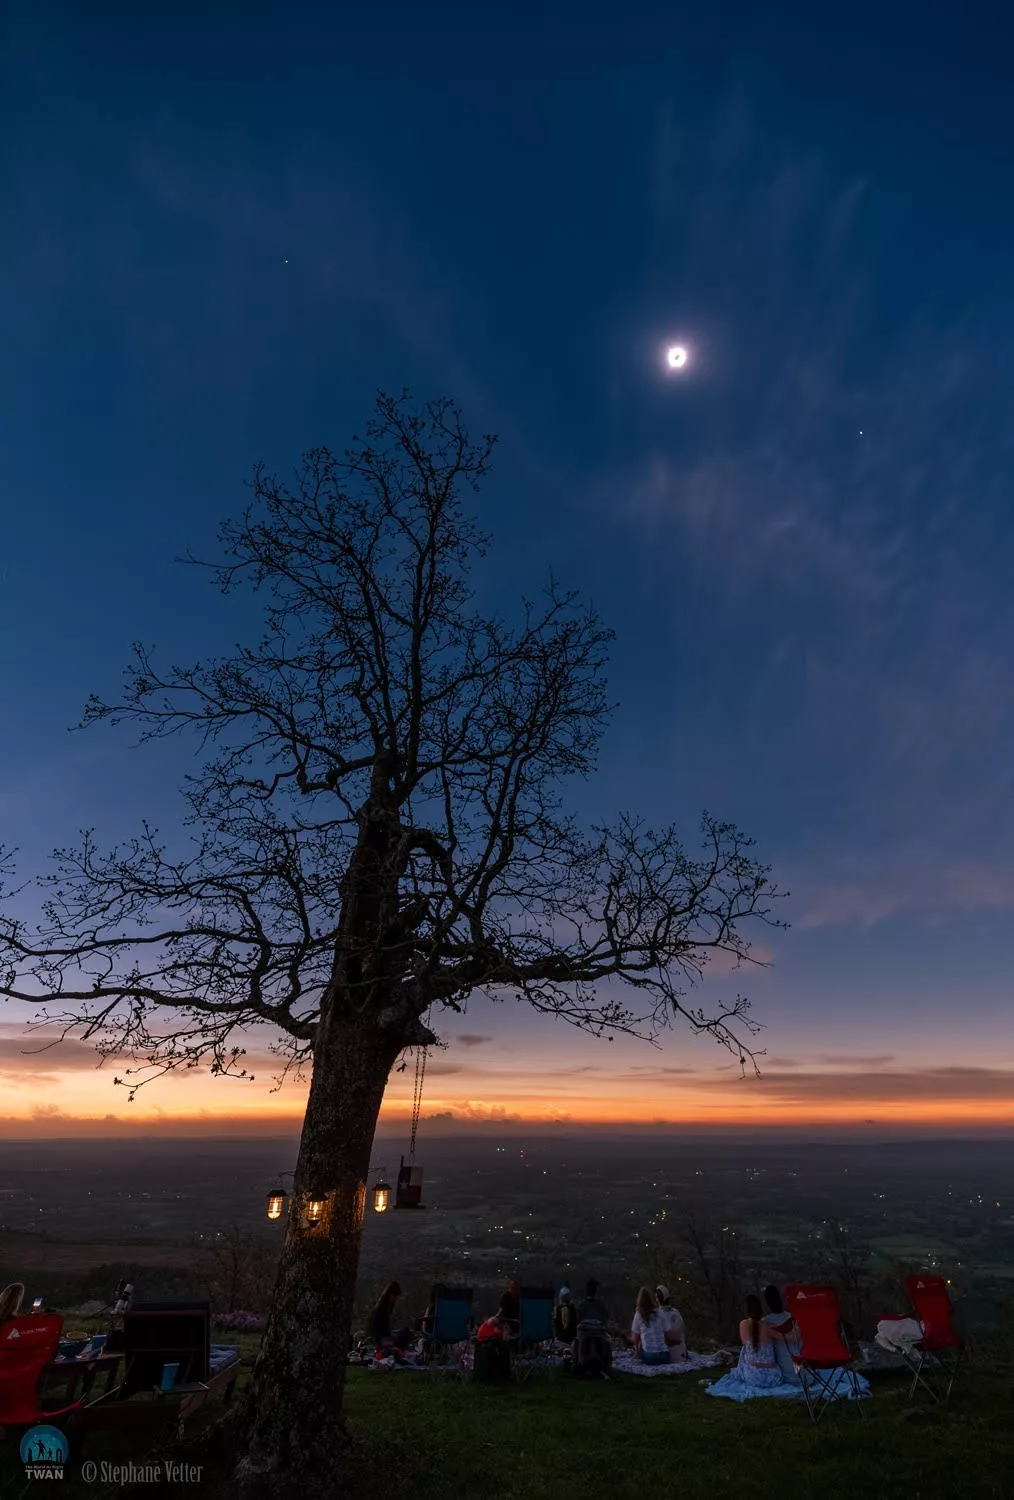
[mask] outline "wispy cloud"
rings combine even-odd
[[[996,858],[1014,833],[1014,691],[1008,666],[1014,637],[1014,598],[1006,584],[1014,557],[1008,490],[1013,398],[1005,345],[974,305],[955,315],[927,308],[889,326],[881,315],[880,263],[869,260],[869,234],[892,212],[876,181],[843,180],[815,154],[771,141],[742,105],[732,105],[704,126],[671,111],[660,121],[653,193],[656,214],[673,248],[669,280],[683,288],[687,307],[705,293],[712,316],[684,421],[681,402],[636,458],[626,453],[599,493],[604,510],[643,538],[680,622],[727,633],[724,664],[712,652],[713,701],[680,743],[732,736],[760,785],[779,783],[783,810],[819,786],[798,816],[818,851],[809,874],[835,852],[891,843],[949,867],[951,881],[940,902],[1007,909],[1009,882],[956,866],[969,858]],[[884,880],[876,890],[844,884],[803,916],[808,925],[871,921],[916,904]],[[737,655],[752,674],[745,687],[729,666]],[[785,879],[795,897],[805,882]]]
[[[884,1067],[895,1061],[895,1054],[889,1054],[853,1055],[849,1054],[819,1054],[816,1059],[819,1063],[832,1067],[848,1068],[857,1067],[879,1068]],[[770,1059],[770,1065],[772,1069],[778,1068],[778,1062],[774,1059]]]
[[[802,931],[833,926],[871,927],[905,912],[937,917],[969,912],[1014,910],[1014,868],[968,860],[947,866],[926,858],[918,862],[905,863],[885,870],[883,861],[870,862],[872,868],[851,878],[806,881],[805,876],[796,880],[794,890],[797,906],[794,926]]]

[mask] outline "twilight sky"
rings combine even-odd
[[[286,470],[310,444],[341,446],[364,422],[376,387],[455,396],[476,431],[498,430],[502,448],[479,514],[496,541],[481,588],[504,608],[553,570],[583,589],[618,633],[610,682],[620,705],[595,780],[574,793],[589,818],[625,808],[693,829],[702,806],[743,825],[789,891],[789,934],[758,934],[774,964],[763,972],[712,976],[708,993],[749,992],[764,1030],[763,1080],[741,1080],[722,1052],[674,1032],[661,1048],[596,1042],[508,1007],[476,1002],[432,1064],[426,1107],[446,1129],[487,1119],[993,1125],[1014,1123],[1008,932],[1014,907],[1014,736],[1011,458],[1014,445],[1014,211],[1007,33],[901,6],[858,7],[816,32],[813,7],[551,6],[349,7],[9,0],[1,23],[4,233],[0,247],[0,472],[4,520],[0,578],[6,732],[0,741],[0,841],[20,846],[24,874],[84,825],[112,840],[148,816],[173,835],[180,749],[133,752],[113,730],[68,735],[89,690],[112,691],[134,638],[185,661],[256,628],[250,604],[224,603],[176,554],[211,549],[216,520],[239,509],[253,460]],[[22,1014],[0,1010],[0,1135],[125,1128],[119,1120],[170,1128],[256,1128],[299,1110],[298,1091],[195,1078],[163,1082],[132,1106],[79,1045],[26,1058]],[[659,368],[669,340],[689,343],[694,363],[675,380]],[[393,1080],[387,1118],[396,1125],[411,1088]]]

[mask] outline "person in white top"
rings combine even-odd
[[[661,1284],[656,1287],[656,1297],[659,1313],[664,1323],[666,1342],[673,1360],[681,1360],[686,1358],[686,1339],[684,1322],[679,1311],[671,1305],[668,1288]]]
[[[666,1338],[666,1326],[650,1289],[642,1286],[638,1295],[635,1313],[631,1329],[634,1340],[636,1354],[644,1364],[657,1365],[670,1363],[670,1353]]]

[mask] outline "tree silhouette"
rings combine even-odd
[[[247,1410],[249,1441],[237,1478],[249,1493],[331,1495],[348,1459],[340,1408],[373,1132],[390,1070],[403,1050],[434,1043],[442,1011],[458,1011],[472,992],[517,1000],[595,1033],[652,1035],[678,1017],[747,1060],[752,1023],[741,997],[707,1014],[687,997],[712,952],[748,958],[747,921],[771,919],[769,873],[734,826],[704,817],[702,849],[688,854],[672,827],[650,828],[631,816],[585,830],[560,805],[560,782],[590,772],[608,712],[603,673],[610,636],[590,609],[552,582],[512,626],[476,608],[467,575],[486,545],[461,501],[487,475],[494,439],[469,440],[455,405],[443,400],[420,407],[381,394],[372,423],[342,459],[321,448],[307,455],[292,489],[258,467],[251,509],[221,529],[224,557],[214,574],[226,594],[249,585],[265,600],[264,636],[225,658],[163,669],[139,646],[120,698],[90,700],[84,720],[137,725],[142,742],[193,732],[204,755],[183,789],[192,847],[171,850],[149,826],[123,847],[104,850],[91,832],[58,856],[38,925],[10,916],[0,930],[0,993],[42,1004],[50,1023],[131,1060],[130,1088],[168,1070],[207,1065],[215,1072],[243,1073],[243,1044],[251,1026],[267,1027],[285,1068],[306,1066],[311,1080],[279,1273]],[[304,1209],[311,1198],[325,1205],[321,1221],[310,1227]]]

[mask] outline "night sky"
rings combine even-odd
[[[851,7],[839,23],[808,6],[615,7],[367,6],[7,3],[3,24],[0,454],[4,522],[0,574],[6,732],[0,742],[0,839],[19,846],[24,874],[84,825],[113,840],[147,816],[176,838],[180,749],[135,752],[112,730],[70,735],[88,691],[113,693],[135,638],[181,662],[255,631],[252,605],[222,601],[179,553],[212,551],[216,521],[241,509],[253,460],[288,472],[309,445],[341,447],[365,422],[377,387],[457,398],[475,431],[499,431],[502,447],[478,511],[496,543],[480,580],[484,600],[505,608],[553,571],[588,595],[617,633],[610,684],[619,705],[595,781],[574,790],[588,819],[627,809],[694,830],[702,807],[745,827],[788,890],[789,933],[756,933],[771,969],[711,978],[705,996],[748,992],[765,1027],[762,1081],[741,1080],[725,1055],[677,1031],[660,1050],[586,1040],[560,1026],[477,1000],[434,1062],[426,1106],[452,1128],[477,1119],[844,1121],[975,1128],[1014,1122],[1010,997],[1014,592],[1014,288],[1010,32],[902,6]],[[216,1121],[299,1109],[299,1094],[212,1080],[165,1081],[131,1108],[83,1047],[24,1058],[23,1019],[8,1006],[0,1023],[0,1131],[62,1131],[69,1117]],[[674,341],[690,348],[687,368],[667,375],[663,350]],[[401,1078],[391,1088],[392,1120],[408,1092]]]

